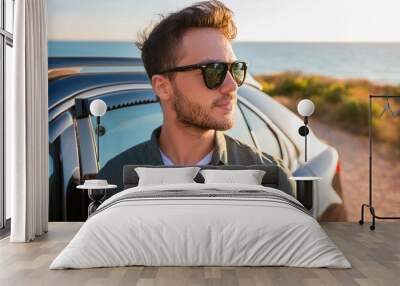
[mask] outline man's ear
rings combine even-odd
[[[166,101],[171,99],[171,84],[169,80],[166,76],[156,74],[152,76],[151,83],[152,81],[152,86],[155,92],[160,99]]]

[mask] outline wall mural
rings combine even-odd
[[[200,11],[189,11],[185,21],[177,17],[158,17],[191,6],[191,1],[166,1],[141,8],[135,7],[135,0],[109,6],[106,1],[50,1],[48,5],[49,25],[49,154],[50,220],[79,221],[87,218],[90,200],[85,192],[75,188],[90,179],[102,179],[116,186],[91,199],[108,198],[124,189],[123,165],[180,166],[274,166],[273,175],[266,173],[261,181],[301,200],[313,216],[322,221],[359,221],[360,207],[368,195],[368,94],[400,95],[399,76],[393,70],[400,66],[400,44],[320,43],[284,39],[272,42],[246,27],[245,20],[251,21],[252,14],[241,12],[237,4],[227,5],[226,18],[210,17]],[[400,100],[384,98],[372,105],[376,165],[382,166],[375,169],[375,207],[388,215],[393,215],[400,202],[398,187],[400,132]],[[189,26],[199,25],[196,19],[206,19],[211,27],[193,29]],[[298,105],[306,98],[309,105]],[[270,183],[267,176],[277,176]]]

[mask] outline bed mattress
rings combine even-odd
[[[50,265],[50,269],[108,267],[137,265],[152,266],[277,266],[351,268],[350,264],[319,224],[297,200],[277,189],[255,185],[233,184],[209,184],[190,183],[186,184],[139,186],[122,191],[105,201],[94,214],[90,216],[71,241]]]

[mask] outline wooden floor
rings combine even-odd
[[[48,270],[50,263],[69,241],[80,227],[82,223],[50,223],[49,233],[31,243],[9,243],[8,237],[0,241],[0,285],[4,286],[29,285],[66,285],[70,286],[81,285],[165,285],[169,286],[190,285],[306,285],[400,285],[400,223],[379,221],[375,231],[370,231],[368,225],[361,226],[356,223],[322,223],[323,227],[349,260],[354,268],[348,270],[336,269],[314,269],[279,267],[129,267],[76,270]]]

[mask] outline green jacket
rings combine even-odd
[[[275,165],[280,168],[279,177],[280,184],[279,188],[289,194],[293,196],[293,184],[288,178],[291,174],[284,164],[283,161],[243,143],[225,134],[221,131],[216,131],[214,151],[210,165]],[[161,130],[161,125],[152,132],[150,140],[144,142],[134,146],[118,155],[107,162],[105,166],[101,169],[97,177],[107,179],[109,183],[117,185],[119,190],[123,190],[122,173],[123,165],[163,165],[161,154],[159,148],[158,140]]]

